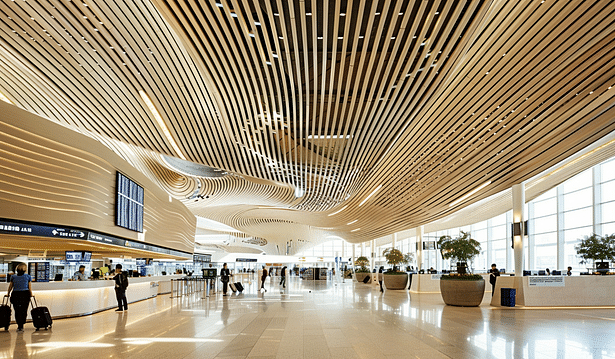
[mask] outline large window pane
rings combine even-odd
[[[557,217],[558,216],[554,215],[538,218],[528,225],[533,226],[533,233],[540,234],[538,233],[555,232],[557,229]]]
[[[534,210],[534,217],[540,217],[556,213],[557,211],[557,199],[554,197],[549,199],[537,202],[533,202]]]
[[[590,207],[564,213],[564,229],[568,229],[581,227],[586,226],[591,226],[593,223],[593,214],[592,207]]]
[[[564,231],[564,241],[567,243],[573,243],[579,241],[586,236],[592,235],[593,231],[592,226],[585,226],[587,227],[582,227],[574,229]]]
[[[534,253],[535,253],[535,261],[536,269],[542,270],[546,268],[556,268],[557,260],[557,249],[556,245],[549,245],[545,246],[536,246]]]
[[[604,202],[614,201],[615,199],[615,181],[612,181],[604,183],[601,186],[601,201]]]
[[[602,230],[603,234],[611,234],[615,233],[615,222],[610,222],[612,223],[606,223],[602,224]]]
[[[567,211],[580,208],[587,207],[592,205],[592,187],[586,189],[567,194],[564,195],[564,210]]]
[[[503,214],[497,216],[493,218],[492,217],[491,224],[493,226],[506,225],[506,217],[507,213],[503,213]]]
[[[482,229],[480,230],[475,230],[472,234],[471,232],[471,237],[476,240],[480,242],[486,242],[488,238],[487,237],[487,229]]]
[[[604,182],[615,179],[615,159],[610,161],[602,164],[601,167],[601,182]]]
[[[484,229],[487,228],[487,221],[483,221],[478,223],[477,223],[472,226],[473,230],[475,231],[480,229]]]
[[[567,193],[591,186],[592,184],[592,169],[590,168],[566,181],[563,185],[564,192]]]
[[[601,204],[601,211],[602,217],[601,221],[602,223],[615,221],[615,201],[611,202]]]
[[[501,226],[493,227],[492,230],[492,240],[505,239],[506,237],[506,225],[499,225]]]
[[[552,189],[544,193],[538,197],[533,200],[536,201],[540,201],[551,198],[556,197],[557,191],[556,193],[556,188],[552,188]]]
[[[534,241],[535,245],[556,244],[557,242],[557,232],[549,232],[551,233],[547,233],[536,235],[534,237]]]

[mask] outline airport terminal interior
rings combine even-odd
[[[86,358],[615,358],[615,159],[615,3],[610,1],[500,0],[210,0],[204,1],[134,0],[0,0],[0,294],[11,292],[19,263],[25,263],[36,301],[28,310],[24,332],[19,330],[13,302],[9,320],[0,306],[0,358]],[[39,328],[40,318],[29,312],[37,306],[48,308],[53,323]],[[129,309],[116,311],[118,293],[125,293]],[[222,279],[224,262],[232,275],[226,295]],[[117,287],[120,264],[129,287]],[[264,268],[269,274],[260,289]]]

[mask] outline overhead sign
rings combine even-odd
[[[255,258],[236,258],[236,262],[257,262],[257,259]]]
[[[74,238],[83,239],[87,236],[87,232],[79,230],[70,229],[62,227],[27,224],[3,220],[0,220],[0,233],[9,234],[24,235],[46,237]]]
[[[100,243],[149,251],[153,252],[181,257],[188,259],[192,258],[192,253],[188,253],[133,241],[93,232],[63,227],[14,222],[9,220],[0,220],[0,234],[26,235],[30,236],[47,237],[52,238],[81,239],[85,241]]]

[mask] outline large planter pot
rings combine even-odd
[[[355,277],[357,281],[363,283],[364,278],[367,276],[369,276],[370,280],[366,283],[371,283],[372,281],[371,277],[371,273],[367,272],[355,272]]]
[[[482,302],[485,290],[485,283],[484,279],[478,280],[454,280],[450,279],[448,280],[440,280],[440,289],[443,300],[447,305],[460,306],[479,306]]]
[[[405,289],[408,284],[408,275],[405,273],[401,274],[385,274],[383,275],[385,287],[389,290],[396,290]]]

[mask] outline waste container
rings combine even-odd
[[[501,306],[514,307],[515,305],[516,289],[514,288],[501,288]]]

